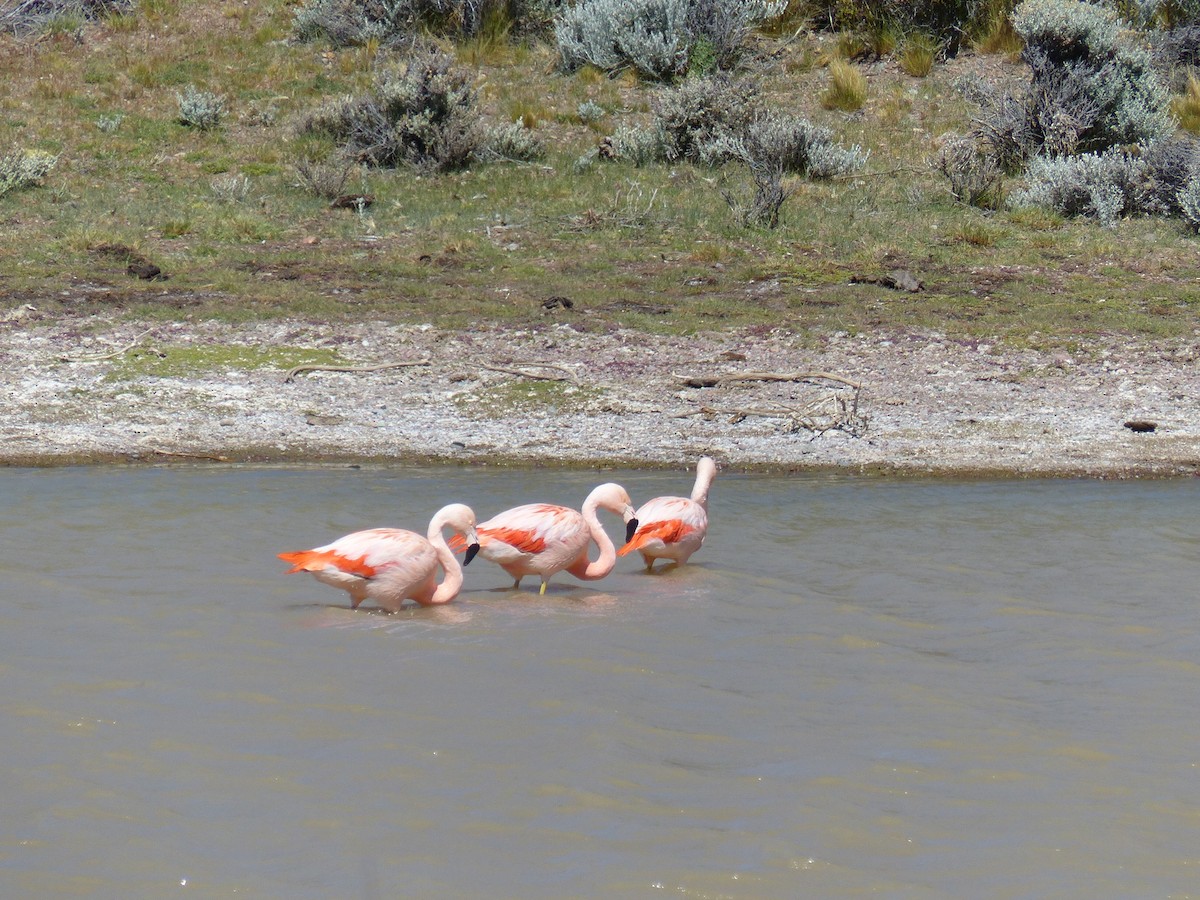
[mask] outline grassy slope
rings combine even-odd
[[[107,308],[145,316],[375,316],[455,326],[490,320],[519,324],[544,322],[541,301],[558,294],[576,302],[570,320],[591,328],[620,324],[678,333],[732,327],[917,330],[1039,344],[1065,344],[1098,333],[1189,337],[1200,324],[1197,241],[1174,222],[1129,221],[1114,230],[1027,213],[991,215],[957,205],[925,163],[941,132],[965,129],[971,112],[950,85],[967,66],[1008,78],[1020,74],[997,57],[959,59],[915,80],[890,63],[871,71],[871,101],[858,114],[828,113],[816,102],[826,73],[812,64],[817,38],[763,45],[763,87],[777,103],[833,128],[842,140],[871,149],[869,172],[863,179],[822,184],[796,182],[779,230],[754,232],[735,226],[719,187],[750,190],[742,172],[604,163],[575,174],[572,164],[620,122],[646,120],[654,87],[588,73],[560,76],[550,47],[452,47],[478,77],[489,121],[533,120],[553,150],[542,164],[480,166],[468,172],[435,178],[373,171],[349,187],[376,195],[366,214],[334,209],[296,187],[292,163],[305,148],[291,126],[297,116],[323,98],[362,87],[370,78],[371,51],[288,45],[292,4],[146,0],[138,13],[74,35],[51,35],[31,44],[0,37],[0,151],[12,145],[58,152],[60,163],[42,188],[0,198],[0,302],[85,312]],[[175,93],[190,83],[225,96],[230,111],[224,127],[206,134],[178,125]],[[905,266],[927,282],[929,291],[914,296],[848,282],[852,274],[874,275]],[[133,248],[171,275],[165,283],[128,278],[121,259],[96,249],[115,244]],[[250,197],[240,202],[219,201],[209,183],[231,173],[250,179]],[[578,123],[574,110],[589,98],[612,112],[596,129]],[[125,117],[113,134],[96,127],[98,119],[118,113]]]

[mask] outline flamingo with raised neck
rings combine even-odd
[[[638,529],[618,552],[621,557],[637,549],[645,562],[647,571],[651,570],[656,559],[666,559],[682,565],[702,546],[708,528],[708,493],[717,472],[715,460],[703,455],[698,461],[696,479],[690,498],[671,496],[658,497],[648,501],[637,510]]]

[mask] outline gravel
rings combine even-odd
[[[4,404],[0,410],[0,457],[8,464],[186,460],[273,461],[452,461],[498,464],[689,466],[704,452],[731,468],[781,470],[817,468],[916,474],[1129,477],[1189,475],[1200,471],[1200,337],[1171,343],[1096,342],[1069,350],[1012,349],[929,334],[795,336],[780,329],[671,338],[624,330],[596,334],[553,320],[538,328],[482,328],[466,333],[366,321],[334,324],[289,321],[236,325],[213,322],[164,323],[47,318],[25,306],[0,323]],[[231,368],[153,377],[140,362],[189,348],[333,348],[350,365],[364,367],[396,362],[425,364],[358,372],[306,371],[287,381],[279,368]],[[684,379],[760,373],[751,380],[690,387]],[[825,374],[789,380],[765,380],[764,375]]]

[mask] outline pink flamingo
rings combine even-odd
[[[690,498],[667,496],[651,499],[637,510],[637,520],[640,524],[635,533],[618,552],[621,557],[636,549],[645,560],[647,572],[651,570],[656,559],[663,558],[682,564],[702,546],[708,526],[708,492],[717,472],[716,463],[709,457],[703,456],[698,460],[696,480]]]
[[[544,594],[551,575],[564,570],[581,580],[597,580],[610,573],[616,562],[616,549],[598,519],[597,509],[605,509],[621,516],[626,523],[626,540],[638,528],[633,505],[625,489],[615,483],[605,483],[593,489],[586,499],[580,511],[561,506],[537,503],[525,505],[504,511],[478,526],[480,556],[498,564],[516,579],[512,588],[517,589],[524,575],[538,575],[541,580],[539,594]],[[594,540],[601,552],[595,561],[588,561],[589,544]],[[466,544],[462,538],[454,538],[450,544],[457,550]]]
[[[463,580],[462,569],[442,534],[443,527],[450,526],[467,547],[463,565],[468,564],[479,550],[474,511],[462,504],[450,504],[439,510],[431,519],[426,538],[407,529],[377,528],[351,533],[327,545],[310,550],[277,554],[280,558],[294,565],[288,574],[307,570],[319,581],[349,592],[353,610],[368,598],[390,612],[398,611],[407,597],[424,606],[443,604],[458,596]],[[445,572],[440,586],[435,581],[439,564]]]

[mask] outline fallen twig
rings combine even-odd
[[[681,380],[688,387],[712,387],[730,383],[756,381],[781,382],[791,382],[811,380],[825,380],[837,382],[858,390],[862,390],[863,384],[842,376],[824,371],[801,371],[789,373],[755,372],[734,373],[719,375],[685,376],[673,372],[673,376]]]
[[[524,368],[514,368],[476,361],[470,363],[480,368],[501,373],[515,375],[535,380],[562,381],[570,381],[574,382],[578,380],[575,372],[564,366],[546,363],[520,362],[513,365],[553,370],[563,374],[558,376],[531,372]]]
[[[157,455],[182,458],[197,459],[221,462],[229,462],[228,457],[211,454],[195,453],[171,451],[156,447],[146,446],[147,450]]]
[[[86,357],[74,357],[62,356],[58,357],[59,361],[70,363],[91,363],[105,361],[120,356],[133,349],[139,346],[144,338],[155,329],[152,327],[140,333],[133,342],[124,347],[110,353],[102,355]]]
[[[356,366],[313,364],[304,364],[296,366],[289,370],[284,380],[285,383],[292,383],[297,375],[304,372],[317,371],[347,372],[354,373],[367,373],[403,367],[429,365],[431,361],[428,357],[417,360],[396,361],[364,366]]]
[[[866,430],[866,419],[857,412],[857,392],[849,402],[839,397],[828,397],[802,408],[784,405],[777,406],[720,408],[704,405],[692,410],[674,414],[672,418],[685,418],[697,415],[708,417],[727,416],[729,424],[737,424],[751,416],[785,419],[789,424],[789,431],[794,432],[802,429],[813,432],[815,438],[831,430],[840,430],[857,437]],[[833,408],[826,411],[821,410],[823,406]]]
[[[729,417],[730,424],[735,424],[750,416],[781,418],[789,422],[791,431],[805,429],[818,436],[829,430],[841,430],[856,436],[866,430],[866,418],[859,413],[859,400],[864,384],[840,375],[823,371],[801,371],[784,373],[755,371],[717,375],[688,376],[673,374],[686,385],[694,387],[711,387],[743,382],[792,382],[824,380],[847,386],[851,389],[848,393],[835,390],[823,397],[803,407],[785,405],[762,407],[744,407],[720,408],[707,405],[673,416],[679,418],[696,415]]]

